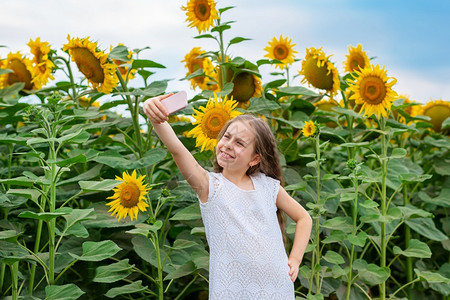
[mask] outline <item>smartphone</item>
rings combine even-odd
[[[181,91],[169,97],[162,100],[161,101],[161,102],[165,107],[169,113],[170,114],[172,114],[186,107],[188,103],[187,100],[187,95],[186,91]]]

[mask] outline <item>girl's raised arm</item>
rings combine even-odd
[[[172,93],[165,95],[152,98],[145,101],[143,108],[144,112],[151,122],[155,131],[172,156],[175,162],[183,176],[194,190],[197,194],[201,202],[206,202],[208,197],[209,183],[209,179],[207,171],[200,166],[186,147],[181,142],[178,138],[170,125],[167,121],[169,115],[163,104],[160,101],[172,95]]]

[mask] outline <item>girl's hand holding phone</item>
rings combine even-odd
[[[168,120],[168,116],[173,113],[179,111],[187,106],[187,95],[185,91],[182,91],[176,94],[172,93],[152,98],[145,101],[143,108],[144,112],[152,123],[156,123],[160,124]]]

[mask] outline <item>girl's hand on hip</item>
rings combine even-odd
[[[151,122],[155,124],[159,124],[163,123],[168,120],[168,116],[169,114],[164,106],[161,102],[161,100],[162,100],[174,94],[170,93],[165,95],[155,97],[148,99],[144,102],[143,109],[144,112]]]
[[[295,281],[297,278],[299,270],[300,261],[299,261],[295,259],[289,258],[288,261],[288,265],[290,269],[289,270],[289,275],[292,282],[296,282]]]

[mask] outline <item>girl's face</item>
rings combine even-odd
[[[227,129],[223,136],[219,141],[216,147],[216,152],[217,162],[223,169],[234,171],[241,169],[245,171],[250,167],[258,164],[260,160],[260,156],[254,152],[255,148],[255,134],[253,129],[247,122],[239,121],[234,121]]]

